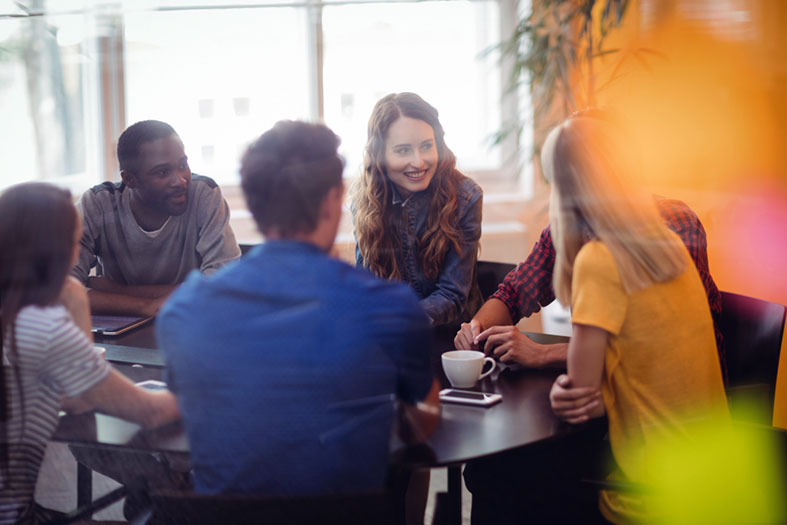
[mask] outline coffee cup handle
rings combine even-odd
[[[497,364],[495,360],[493,358],[489,357],[485,357],[484,360],[484,365],[482,365],[482,369],[486,362],[488,361],[492,363],[492,365],[488,371],[484,372],[479,376],[479,380],[484,378],[490,374],[495,370]]]

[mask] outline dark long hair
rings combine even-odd
[[[446,144],[444,138],[444,131],[438,117],[438,111],[415,93],[390,94],[378,101],[374,108],[368,124],[368,139],[365,150],[363,171],[353,190],[353,203],[355,210],[355,233],[364,262],[372,272],[382,277],[400,279],[402,274],[393,255],[399,251],[400,235],[394,229],[390,215],[392,211],[390,188],[386,174],[385,153],[386,136],[391,125],[402,116],[423,121],[433,129],[438,155],[438,162],[429,190],[433,194],[427,213],[426,231],[418,241],[418,256],[420,265],[427,277],[436,279],[451,244],[459,252],[461,248],[461,233],[456,226],[459,203],[458,189],[464,177],[456,168],[456,157]]]
[[[16,344],[15,323],[19,310],[29,305],[45,306],[54,303],[59,296],[71,265],[78,216],[69,192],[45,183],[24,183],[10,188],[0,195],[0,335],[3,343],[0,347],[0,362],[4,357],[4,352],[8,351],[15,377],[19,378],[18,358]],[[4,465],[8,465],[7,432],[6,425],[11,415],[9,386],[6,382],[5,370],[1,370],[0,377],[0,426],[3,430],[0,436],[0,450]]]

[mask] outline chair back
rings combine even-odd
[[[722,302],[722,311],[720,329],[723,334],[729,380],[729,392],[738,393],[759,391],[758,397],[765,399],[767,403],[763,416],[768,418],[768,425],[773,411],[773,402],[785,323],[785,306],[779,304],[728,292],[721,292]],[[731,406],[735,402],[731,396]]]
[[[177,492],[150,493],[152,512],[147,524],[190,525],[225,523],[246,523],[294,525],[318,524],[323,525],[349,525],[374,523],[393,525],[393,507],[391,495],[381,492],[342,495],[278,498],[248,495],[205,495]]]
[[[721,292],[722,300],[721,330],[724,340],[730,385],[734,386],[758,383],[765,383],[772,387],[775,385],[781,345],[785,322],[785,306],[754,298],[727,292]]]
[[[256,246],[258,245],[256,244],[243,243],[239,243],[239,247],[241,251],[241,256],[245,256],[250,250]]]
[[[498,286],[509,272],[515,268],[515,264],[508,263],[478,260],[476,264],[476,273],[479,286],[483,299],[485,300],[496,291]]]

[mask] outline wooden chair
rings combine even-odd
[[[787,309],[783,305],[728,292],[721,292],[722,300],[722,314],[719,328],[723,334],[729,380],[728,395],[733,418],[770,425],[773,415],[773,404]]]
[[[390,495],[382,492],[340,495],[282,498],[246,495],[200,495],[192,493],[162,493],[151,493],[151,513],[147,524],[190,525],[225,523],[246,523],[294,525],[318,524],[323,525],[358,525],[372,523],[386,525],[393,525],[393,503]]]

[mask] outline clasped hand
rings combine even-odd
[[[483,343],[485,353],[493,356],[503,363],[517,363],[524,366],[537,368],[544,365],[544,353],[542,348],[519,330],[513,325],[503,325],[493,326],[481,332],[479,321],[472,320],[468,323],[462,323],[461,327],[455,338],[454,342],[457,349],[470,349],[479,350]]]
[[[561,374],[556,379],[550,391],[550,403],[553,411],[557,417],[573,424],[578,424],[603,415],[604,409],[600,389],[593,387],[573,387],[569,375]]]

